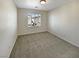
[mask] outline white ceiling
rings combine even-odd
[[[68,3],[72,1],[73,0],[47,0],[46,4],[45,5],[41,5],[40,2],[40,0],[14,0],[17,7],[18,8],[25,8],[34,9],[41,10],[45,10],[49,11],[62,5],[66,3]],[[38,8],[35,8],[36,7]]]

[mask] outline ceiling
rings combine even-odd
[[[14,0],[17,7],[18,8],[27,8],[31,9],[44,10],[49,11],[62,5],[68,3],[72,1],[73,0],[47,0],[46,4],[45,5],[41,5],[40,2],[40,0]]]

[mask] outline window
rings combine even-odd
[[[41,15],[40,14],[36,14],[32,13],[33,14],[29,14],[28,17],[28,27],[37,27],[41,26]]]

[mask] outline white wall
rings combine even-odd
[[[54,34],[59,37],[65,40],[78,47],[79,47],[79,0],[73,0],[75,1],[68,4],[64,5],[63,6],[49,12],[48,26],[48,30],[49,32]]]
[[[34,33],[47,31],[47,21],[46,23],[47,19],[47,15],[48,17],[47,12],[48,11],[42,11],[29,9],[24,9],[18,8],[18,12],[17,10],[18,14],[18,35],[22,35],[27,34]],[[41,27],[37,28],[28,28],[28,25],[27,20],[28,22],[27,15],[29,13],[40,13],[41,15]]]
[[[3,57],[9,57],[10,54],[14,44],[16,40],[16,31],[17,23],[17,19],[16,8],[12,0],[0,0],[0,58]]]

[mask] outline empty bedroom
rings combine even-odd
[[[79,58],[79,0],[0,0],[0,58]]]

